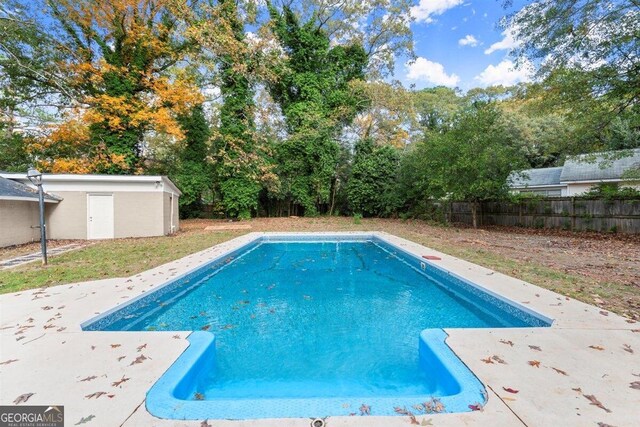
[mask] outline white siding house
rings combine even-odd
[[[531,193],[546,196],[577,196],[587,192],[597,185],[605,183],[614,184],[624,187],[632,187],[640,190],[640,179],[627,176],[633,170],[640,172],[640,149],[623,152],[610,152],[576,156],[568,158],[563,167],[541,168],[513,172],[509,178],[509,185],[514,193]]]

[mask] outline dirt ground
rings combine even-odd
[[[478,229],[436,225],[417,220],[363,219],[357,225],[353,218],[323,217],[319,218],[261,218],[250,221],[253,231],[323,231],[360,230],[383,231],[409,239],[441,251],[502,272],[635,319],[640,321],[640,235],[606,234],[602,233],[496,227]],[[201,232],[207,225],[220,225],[226,222],[218,220],[186,220],[181,223],[181,228],[186,232]]]

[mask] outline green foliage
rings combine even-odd
[[[209,140],[211,133],[201,104],[193,108],[190,113],[179,116],[178,120],[185,137],[184,146],[179,155],[178,165],[175,171],[170,176],[175,182],[183,193],[180,199],[181,216],[185,218],[200,216],[203,208],[202,204],[203,194],[213,187],[213,169],[207,160],[209,152]]]
[[[371,140],[361,140],[356,145],[356,150],[351,173],[347,188],[347,199],[351,211],[367,216],[375,216],[380,217],[389,216],[396,212],[400,204],[397,188],[397,173],[399,165],[399,153],[392,147],[388,146],[376,147]]]
[[[18,172],[24,172],[32,165],[33,160],[29,154],[25,151],[25,139],[23,135],[12,132],[5,128],[3,130],[2,122],[0,122],[0,170]]]
[[[590,198],[601,198],[606,200],[625,199],[640,199],[640,190],[626,186],[622,186],[617,183],[599,183],[587,192],[582,194],[581,197]]]
[[[287,55],[286,59],[276,71],[277,80],[269,83],[269,90],[275,102],[279,104],[284,115],[289,137],[275,147],[275,154],[281,185],[277,194],[271,194],[274,199],[283,201],[287,205],[293,204],[301,207],[305,215],[315,215],[322,209],[327,209],[335,180],[340,149],[336,140],[341,129],[355,117],[359,107],[357,100],[349,89],[350,82],[364,78],[367,56],[362,46],[356,44],[347,46],[338,45],[331,47],[328,35],[317,26],[314,19],[301,24],[298,17],[289,7],[285,6],[281,13],[272,5],[268,3],[274,33]]]

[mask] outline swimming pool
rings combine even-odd
[[[550,320],[486,291],[425,260],[416,257],[374,235],[344,236],[264,236],[199,268],[118,309],[104,314],[82,326],[86,330],[137,331],[192,331],[189,348],[148,393],[147,407],[152,414],[165,418],[216,419],[335,416],[357,413],[364,404],[373,415],[395,415],[395,408],[411,408],[437,398],[446,412],[468,411],[470,404],[485,403],[484,387],[446,345],[443,328],[549,327]]]

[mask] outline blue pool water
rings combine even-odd
[[[158,297],[149,296],[137,308],[114,313],[86,329],[143,331],[184,330],[212,332],[215,336],[215,357],[211,357],[202,369],[174,391],[175,398],[183,400],[265,399],[382,398],[398,399],[404,396],[446,396],[459,392],[459,386],[447,376],[424,368],[419,350],[419,337],[423,330],[433,328],[478,328],[548,326],[547,322],[513,307],[438,269],[432,268],[382,242],[368,241],[270,242],[265,240],[204,269]],[[341,415],[355,411],[342,405]],[[379,413],[392,415],[394,408],[390,407]]]

